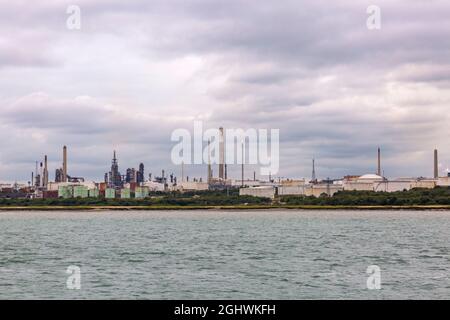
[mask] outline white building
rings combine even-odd
[[[295,186],[287,185],[282,185],[278,187],[278,195],[282,196],[283,195],[305,195],[306,191],[304,190],[310,186],[300,185]]]
[[[359,177],[353,178],[355,177],[344,179],[342,184],[344,190],[365,191],[378,191],[376,190],[380,183],[384,181],[384,178],[378,175],[374,174],[366,174]]]
[[[240,188],[239,190],[239,194],[240,196],[244,195],[258,197],[264,197],[272,199],[275,199],[276,189],[274,186],[257,186],[259,187],[254,187]]]
[[[437,182],[437,186],[445,186],[450,187],[450,175],[449,173],[447,177],[442,177],[438,178]]]
[[[59,187],[72,186],[83,186],[87,188],[88,189],[95,189],[96,187],[96,183],[94,182],[48,182],[47,190],[52,191],[58,191]]]
[[[166,191],[166,188],[164,183],[161,183],[153,181],[147,181],[143,183],[144,188],[145,187],[148,187],[149,191]]]
[[[258,180],[244,180],[242,184],[242,180],[236,179],[238,180],[232,180],[231,182],[231,186],[238,187],[242,186],[243,185],[247,187],[253,187],[262,186],[273,185],[272,183],[264,181]]]
[[[202,191],[210,189],[207,182],[188,182],[184,181],[186,182],[181,182],[174,186],[174,190],[183,191]]]
[[[373,174],[368,174],[355,178],[353,177],[349,179],[349,178],[343,180],[343,184],[344,190],[367,191],[373,191],[394,192],[406,190],[410,190],[414,188],[427,188],[431,189],[438,185],[439,181],[435,179],[417,178],[400,178],[393,180],[389,180],[380,176]]]
[[[313,185],[309,185],[305,190],[305,196],[312,196],[319,197],[322,195],[333,196],[336,192],[341,191],[343,190],[343,186],[334,184],[315,184]]]

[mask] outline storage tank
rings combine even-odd
[[[149,194],[149,188],[147,187],[136,187],[135,190],[135,198],[140,199],[146,198]]]
[[[106,188],[105,191],[105,198],[108,199],[114,199],[115,197],[115,189],[111,188]]]
[[[72,197],[72,188],[69,186],[66,185],[62,186],[58,186],[58,197],[61,198],[67,199]]]
[[[100,189],[89,189],[88,193],[90,198],[98,198],[100,193],[99,190]]]
[[[124,199],[129,199],[131,196],[131,190],[127,188],[122,188],[120,194],[121,192],[121,198]]]
[[[88,189],[86,186],[76,185],[77,186],[73,186],[73,197],[76,198],[87,198],[88,196]]]

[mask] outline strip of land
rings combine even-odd
[[[144,198],[130,198],[126,199],[116,198],[111,199],[98,197],[86,198],[79,197],[65,198],[0,198],[0,210],[146,210],[266,210],[285,209],[308,210],[450,210],[450,187],[437,187],[433,189],[415,189],[390,193],[386,192],[362,191],[345,191],[339,192],[330,197],[325,195],[320,197],[296,195],[278,196],[272,199],[270,198],[239,195],[239,190],[206,191],[188,192],[154,193]]]
[[[275,210],[280,209],[303,210],[446,210],[450,211],[450,205],[420,205],[400,206],[378,205],[372,206],[368,205],[356,206],[342,206],[338,205],[334,206],[330,205],[237,205],[205,206],[182,206],[178,205],[148,206],[99,206],[95,205],[91,206],[78,206],[0,206],[0,211],[66,211],[89,210],[95,211],[128,210],[142,210],[146,211],[161,210]]]

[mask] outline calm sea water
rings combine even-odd
[[[166,211],[62,212],[0,212],[0,299],[328,299],[403,299],[450,298],[450,212],[404,211],[265,211]],[[378,265],[381,270],[381,290],[367,290],[368,265]],[[81,288],[76,290],[67,289],[67,268],[72,265],[81,267]]]

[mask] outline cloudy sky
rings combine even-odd
[[[121,1],[117,0],[25,1],[0,1],[0,181],[28,181],[36,161],[48,153],[51,179],[55,168],[61,164],[61,149],[65,143],[69,148],[69,174],[100,180],[109,168],[113,149],[117,149],[121,171],[144,162],[148,172],[159,174],[162,168],[177,173],[181,170],[170,163],[171,132],[177,128],[192,129],[194,120],[204,121],[205,127],[280,129],[280,177],[311,177],[311,157],[316,157],[318,177],[339,177],[346,174],[361,174],[376,171],[376,147],[382,146],[384,173],[388,176],[432,176],[432,154],[434,147],[440,149],[440,168],[442,175],[450,165],[450,4],[448,0],[342,1],[181,0]],[[367,6],[375,4],[381,8],[381,29],[372,31],[367,28]],[[67,28],[67,7],[73,3],[81,8],[81,30]],[[203,166],[193,166],[188,169],[191,176],[207,174]],[[232,175],[237,169],[229,167]]]

